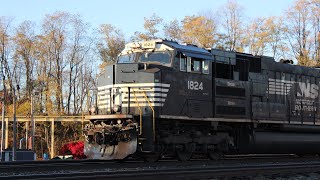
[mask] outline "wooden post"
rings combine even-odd
[[[17,126],[16,111],[16,99],[15,88],[13,88],[13,139],[12,154],[12,161],[16,161],[17,157],[16,159],[17,144],[16,140],[17,134]]]
[[[31,102],[31,110],[30,115],[31,121],[30,119],[31,123],[31,148],[34,152],[35,151],[34,144],[35,138],[34,140],[35,134],[35,127],[36,129],[35,124],[35,120],[33,116],[33,112],[34,114],[33,109],[33,92],[32,92],[30,100]]]
[[[29,148],[28,144],[29,140],[28,141],[29,133],[28,135],[29,131],[29,123],[27,120],[25,123],[25,129],[26,127],[25,134],[26,132],[25,136],[26,144],[25,149],[28,149]]]
[[[8,147],[8,137],[9,129],[8,131],[9,123],[9,119],[7,116],[5,126],[6,131],[5,129],[5,149],[9,148]]]
[[[54,156],[54,122],[55,118],[52,118],[51,125],[51,158],[55,157]]]

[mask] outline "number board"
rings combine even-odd
[[[146,48],[144,49],[151,48],[155,48],[155,46],[156,42],[154,41],[147,41],[142,43],[142,48]]]

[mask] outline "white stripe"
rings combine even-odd
[[[290,83],[279,83],[269,82],[269,86],[291,86],[294,84]]]
[[[295,82],[295,81],[286,80],[282,79],[273,79],[269,78],[268,81],[268,86],[266,94],[267,93],[271,94],[284,95],[288,95],[292,87]]]
[[[160,88],[153,88],[151,89],[130,89],[130,91],[131,93],[136,92],[168,92],[169,90],[170,89]],[[121,89],[121,91],[125,93],[126,92],[128,92],[128,89]]]
[[[103,86],[98,87],[98,90],[105,89],[120,87],[153,87],[157,86],[162,87],[170,87],[170,84],[158,83],[129,83],[127,84],[115,84]]]
[[[146,94],[149,98],[152,97],[167,97],[167,94],[165,93],[154,93],[146,92]],[[136,97],[145,97],[145,94],[143,93],[135,93]],[[127,94],[123,94],[122,97],[127,98],[129,97],[129,94],[125,93]],[[135,97],[134,94],[130,94],[130,98],[134,98]]]
[[[145,98],[137,98],[137,101],[135,98],[131,98],[130,101],[131,102],[147,102],[149,101]],[[161,101],[161,102],[165,102],[166,99],[164,98],[148,98],[150,102]],[[109,99],[105,99],[107,100],[100,100],[99,99],[98,104],[107,104],[109,103]],[[128,101],[128,99],[122,99],[122,103],[127,103]]]
[[[156,88],[146,89],[142,89],[138,88],[140,89],[130,89],[130,91],[131,93],[136,92],[168,92],[169,90],[170,89],[160,88]],[[98,95],[110,95],[110,91],[100,91],[99,90]],[[127,93],[129,92],[128,89],[127,89],[124,88],[119,91],[122,93]],[[116,94],[117,93],[116,91],[112,94]]]
[[[269,82],[278,82],[287,83],[291,83],[291,84],[296,82],[294,81],[287,80],[279,79],[273,79],[269,78]]]
[[[283,95],[287,95],[287,93],[281,92],[270,92],[269,94]]]
[[[149,98],[160,97],[167,97],[167,94],[163,93],[147,93],[147,97]],[[139,98],[140,97],[145,98],[145,94],[143,93],[136,93],[135,96],[132,94],[130,96],[131,99],[134,99],[135,97]],[[110,98],[110,96],[101,95],[97,98],[100,100],[109,100]],[[122,94],[122,99],[127,99],[129,98],[129,94]]]
[[[138,103],[140,104],[136,103],[132,103],[132,105],[130,102],[130,107],[149,106],[149,104],[147,103]],[[154,107],[158,106],[162,106],[165,104],[163,103],[151,103],[150,105]],[[125,107],[128,107],[128,104],[124,104],[121,106]]]
[[[159,101],[160,101],[164,102],[165,100],[165,98],[148,98],[150,102]],[[149,101],[145,98],[137,98],[137,101],[140,102],[146,102]],[[135,98],[131,98],[130,101],[131,102],[136,102],[136,99]],[[123,102],[128,102],[128,99],[124,99]]]
[[[149,107],[149,104],[147,103],[138,103],[140,104],[136,103],[130,103],[130,107],[145,107],[145,106]],[[157,107],[162,106],[165,104],[161,103],[151,103],[150,105],[154,107]],[[102,105],[97,107],[101,108],[110,108],[110,106],[106,105]],[[122,104],[122,107],[128,107],[128,104]]]
[[[129,97],[129,86],[130,88],[130,107],[139,107],[149,106],[148,99],[152,106],[163,106],[167,96],[169,90],[170,84],[154,83],[132,83],[128,84],[119,84],[109,85],[98,87],[98,108],[110,108],[110,94],[121,98],[121,100],[118,99],[113,105],[120,105],[123,107],[128,107],[129,101],[128,103]],[[110,90],[111,87],[111,92]]]

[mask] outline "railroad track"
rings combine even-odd
[[[135,161],[129,162],[91,161],[60,161],[32,162],[34,163],[26,162],[22,163],[18,162],[4,164],[0,163],[0,178],[3,179],[86,179],[90,178],[99,179],[104,179],[108,178],[113,179],[161,179],[165,178],[174,179],[182,179],[186,178],[193,179],[200,179],[225,177],[229,178],[236,177],[254,177],[258,175],[269,176],[284,174],[311,173],[316,173],[320,172],[320,158],[309,157],[311,158],[299,158],[271,160],[272,159],[227,160],[223,160],[219,162],[205,161],[201,160],[185,162],[168,161],[164,161],[153,163],[147,163]]]

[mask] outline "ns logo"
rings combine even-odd
[[[300,91],[301,92],[297,91],[297,96],[300,97],[315,99],[318,97],[319,91],[319,86],[315,84],[314,84],[299,82]]]

